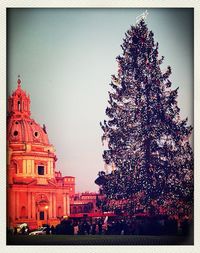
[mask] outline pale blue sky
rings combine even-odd
[[[38,123],[46,125],[50,141],[55,147],[58,159],[57,164],[57,169],[62,171],[63,175],[71,175],[76,177],[76,191],[94,191],[99,189],[94,183],[99,170],[103,169],[101,137],[102,133],[99,122],[104,120],[110,86],[111,75],[117,73],[116,56],[122,53],[120,46],[125,33],[135,23],[136,17],[146,10],[144,9],[113,9],[9,9],[8,14],[8,77],[7,82],[9,95],[16,87],[17,75],[21,74],[22,86],[31,96],[31,106],[32,116]],[[179,106],[183,117],[189,116],[189,122],[193,124],[193,14],[192,9],[148,9],[147,25],[154,33],[155,41],[159,42],[159,54],[165,56],[163,70],[169,64],[172,68],[171,80],[175,89],[179,85]]]

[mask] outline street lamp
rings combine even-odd
[[[46,213],[47,217],[46,215],[47,219],[47,226],[48,224],[48,210],[49,206],[47,204],[45,207]]]

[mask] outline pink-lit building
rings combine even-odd
[[[96,206],[97,200],[97,198],[101,199],[102,197],[99,193],[93,192],[86,192],[82,193],[76,193],[70,203],[70,211],[71,217],[81,216],[81,214],[100,214],[101,212],[101,211],[97,205]]]
[[[75,192],[75,177],[69,176],[65,176],[63,177],[61,172],[56,170],[56,156],[54,147],[49,141],[47,131],[45,125],[41,126],[31,118],[30,102],[30,98],[21,87],[21,80],[18,79],[17,84],[17,88],[8,99],[7,135],[8,152],[7,167],[7,191],[8,207],[7,211],[8,217],[8,226],[13,227],[20,223],[26,222],[30,227],[38,227],[45,223],[57,225],[61,216],[70,215],[70,199],[73,199]]]

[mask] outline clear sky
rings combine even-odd
[[[97,191],[98,189],[94,182],[99,171],[104,168],[102,157],[103,148],[101,142],[102,131],[99,125],[100,121],[104,120],[108,97],[109,84],[111,80],[111,75],[117,73],[116,56],[122,53],[121,46],[125,33],[136,21],[136,17],[146,10],[145,9],[123,8],[117,9],[8,9],[8,52],[7,56],[8,76],[7,80],[8,94],[16,88],[18,73],[21,77],[22,87],[31,95],[31,106],[32,116],[38,123],[46,125],[50,142],[54,145],[58,159],[56,168],[66,175],[76,176],[76,191]],[[193,14],[192,9],[148,9],[149,14],[146,21],[150,30],[154,32],[155,41],[159,43],[159,56],[165,56],[163,71],[169,64],[172,68],[171,80],[174,88],[180,86],[178,104],[181,109],[181,117],[189,117],[189,123],[193,125]]]

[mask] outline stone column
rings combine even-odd
[[[16,217],[16,219],[19,219],[19,192],[16,191],[15,194],[15,201],[16,199],[15,203]]]
[[[12,217],[13,221],[15,221],[16,217],[16,198],[15,191],[11,191],[13,190],[9,191],[9,196],[10,194],[9,199],[9,203],[10,201],[9,206],[9,216]]]
[[[27,206],[28,212],[28,219],[32,218],[31,217],[32,204],[31,201],[31,192],[28,192],[28,202]]]
[[[57,194],[53,193],[53,216],[55,219],[57,215],[56,212],[56,195]]]
[[[66,215],[67,214],[66,210],[67,212],[66,207],[66,193],[64,193],[63,196],[63,215]]]
[[[36,206],[35,201],[35,197],[33,191],[32,194],[32,198],[31,202],[32,206],[32,218],[35,219],[36,217],[36,215],[35,204]]]
[[[70,215],[70,203],[69,194],[67,194],[66,197],[67,213],[67,215]]]
[[[31,173],[33,177],[35,172],[33,171],[35,170],[34,165],[34,160],[31,160]]]
[[[50,177],[51,163],[49,158],[47,164],[47,169],[48,177]]]
[[[52,218],[53,205],[52,201],[53,202],[52,198],[52,194],[54,194],[50,192],[49,203],[49,218]]]
[[[26,160],[23,160],[22,167],[22,171],[23,175],[27,174],[27,164]]]

